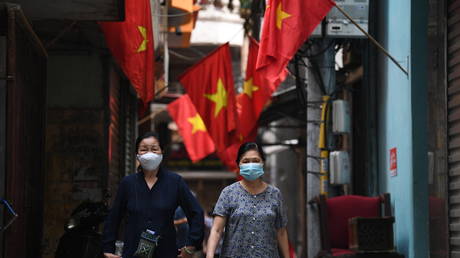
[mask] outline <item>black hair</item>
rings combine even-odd
[[[263,161],[265,161],[265,154],[263,150],[257,143],[253,142],[245,142],[247,143],[243,143],[239,148],[236,161],[236,163],[238,166],[241,159],[241,158],[246,152],[250,150],[254,150],[258,152]]]
[[[160,147],[163,151],[163,148],[161,144],[159,136],[156,132],[151,131],[137,137],[135,144],[136,149],[135,149],[137,154],[138,153],[140,142],[141,144],[142,140],[152,137],[153,137],[159,142],[160,146]]]

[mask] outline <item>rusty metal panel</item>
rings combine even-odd
[[[0,35],[0,196],[5,196],[5,180],[6,168],[5,164],[6,158],[6,93],[6,74],[6,39],[5,35]],[[3,253],[4,247],[3,249],[4,236],[2,232],[0,235],[0,256],[1,258]],[[3,227],[4,225],[3,223],[4,219],[3,215],[5,210],[2,207],[0,214],[0,226]]]
[[[108,143],[109,169],[107,179],[107,184],[109,191],[110,196],[113,198],[115,197],[118,184],[123,175],[122,169],[121,138],[121,121],[120,113],[121,115],[120,104],[121,93],[120,90],[120,76],[116,72],[114,67],[111,67],[109,74],[109,105],[110,119],[108,131]]]
[[[123,120],[124,133],[122,142],[124,143],[123,153],[124,161],[124,174],[127,175],[135,172],[135,154],[136,152],[134,143],[137,136],[137,123],[136,125],[137,117],[137,97],[135,93],[127,80],[123,80],[122,99],[122,103],[124,115]]]
[[[8,2],[20,4],[27,17],[32,20],[53,19],[57,19],[81,21],[109,21],[124,20],[124,0],[61,0],[57,1],[53,0],[8,0]]]
[[[448,87],[447,91],[448,105],[448,113],[449,121],[448,126],[449,174],[449,227],[450,239],[449,241],[451,257],[460,257],[460,172],[460,122],[459,118],[460,112],[460,46],[460,0],[451,0],[448,7],[447,18],[447,27],[448,31],[447,40],[447,77]]]
[[[117,187],[121,178],[127,175],[135,172],[134,166],[135,164],[135,152],[134,147],[136,128],[137,98],[128,81],[120,76],[112,66],[109,75],[109,103],[110,113],[109,136],[109,174],[107,180],[108,189],[112,199],[115,197]]]
[[[5,193],[4,197],[10,201],[19,215],[17,219],[5,233],[5,257],[40,257],[42,229],[43,199],[44,147],[45,111],[46,91],[46,56],[37,39],[20,10],[14,6],[6,6],[8,20],[6,30],[7,63],[6,98],[6,112],[5,120],[6,128],[6,151]],[[0,8],[5,8],[4,4]]]

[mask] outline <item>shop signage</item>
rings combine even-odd
[[[393,148],[391,149],[390,150],[389,156],[390,166],[390,176],[395,177],[393,176],[397,176],[397,148]]]

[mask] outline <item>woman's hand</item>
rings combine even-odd
[[[104,253],[104,257],[107,258],[122,258],[120,256],[112,254],[113,253]]]
[[[188,247],[184,247],[184,248],[179,249],[180,253],[178,256],[178,258],[192,258],[193,256],[193,254],[190,254],[184,249],[187,248],[188,250],[195,251],[195,247],[189,246]]]

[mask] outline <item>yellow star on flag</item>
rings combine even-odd
[[[244,82],[243,88],[243,92],[250,98],[252,98],[253,92],[259,90],[259,87],[253,84],[253,78],[250,78],[250,79]]]
[[[204,94],[205,97],[214,102],[215,102],[216,106],[215,104],[214,116],[217,117],[220,112],[223,108],[227,106],[227,101],[228,101],[227,97],[227,93],[224,85],[221,79],[219,77],[217,84],[217,92],[213,94]]]
[[[147,29],[143,26],[138,26],[138,29],[143,39],[142,43],[140,45],[137,50],[138,53],[147,50],[147,42],[148,44],[149,40],[147,40]]]
[[[288,13],[283,11],[282,8],[282,2],[280,2],[276,10],[276,24],[277,28],[281,30],[283,20],[290,17],[292,15]]]
[[[203,131],[206,132],[206,128],[204,123],[199,114],[197,113],[195,116],[188,118],[188,122],[193,126],[192,133],[193,134],[194,134],[199,131]]]

